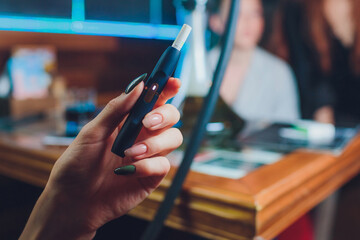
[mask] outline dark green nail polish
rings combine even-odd
[[[132,91],[135,87],[147,77],[147,73],[145,73],[143,74],[132,81],[131,80],[130,84],[126,87],[125,94],[127,94]]]
[[[115,169],[114,172],[115,174],[120,175],[127,175],[134,174],[136,171],[136,167],[133,165],[128,165],[126,166],[120,167]]]

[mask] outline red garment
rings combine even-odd
[[[276,238],[279,240],[314,240],[314,233],[312,224],[311,219],[309,214],[306,214],[300,218],[285,230]]]

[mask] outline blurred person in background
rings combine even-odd
[[[241,3],[233,51],[223,81],[220,91],[221,98],[240,116],[246,120],[292,121],[299,118],[299,112],[297,91],[294,76],[289,66],[279,58],[271,54],[257,46],[261,38],[264,31],[264,24],[263,8],[261,0],[242,0]],[[214,0],[210,5],[209,27],[215,33],[221,36],[224,32],[230,4],[230,0]],[[216,46],[209,52],[208,59],[212,73],[215,69],[220,52],[220,47]]]
[[[360,99],[360,14],[360,0],[302,0],[284,0],[281,4],[280,13],[277,17],[273,36],[269,47],[276,54],[289,61],[297,77],[301,101],[302,117],[316,120],[320,122],[343,124],[360,122],[360,108],[356,106]]]
[[[279,11],[275,18],[272,36],[268,46],[270,51],[288,61],[294,70],[299,88],[302,117],[308,119],[313,119],[320,122],[343,125],[360,123],[360,109],[358,105],[360,98],[360,0],[280,0]],[[331,232],[333,239],[346,239],[358,226],[357,215],[352,214],[358,205],[356,198],[358,191],[345,191],[340,189],[339,202],[337,206],[337,215]],[[358,189],[359,175],[344,188],[350,189]],[[281,239],[293,239],[294,231],[287,231]],[[346,206],[342,205],[345,199],[356,199],[352,201],[348,201]]]

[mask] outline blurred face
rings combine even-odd
[[[237,30],[235,40],[235,46],[244,50],[254,48],[258,43],[262,35],[264,26],[263,11],[261,0],[242,0],[240,7],[240,13],[237,24]],[[220,35],[224,33],[225,26],[228,16],[230,5],[230,0],[222,0],[219,14],[210,16],[210,26],[212,30]]]
[[[263,31],[264,27],[263,10],[262,5],[260,0],[241,0],[240,13],[238,20],[235,41],[236,47],[243,49],[250,49],[256,47],[261,38]]]

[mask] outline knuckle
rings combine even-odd
[[[181,132],[178,128],[173,128],[169,129],[171,131],[170,134],[172,136],[172,140],[173,139],[176,146],[177,147],[179,147],[183,142],[183,136]]]
[[[174,121],[176,121],[177,122],[180,118],[180,113],[177,108],[173,105],[169,104],[167,104],[169,108],[169,112],[170,110],[172,117],[173,115]]]
[[[86,124],[82,127],[81,131],[82,133],[86,133],[91,132],[92,127],[91,126],[91,122],[90,122]]]
[[[163,144],[162,143],[160,138],[156,137],[154,138],[152,138],[151,141],[148,142],[148,146],[151,150],[152,153],[156,153],[161,151],[161,148]]]
[[[93,130],[92,123],[90,122],[88,123],[82,127],[81,131],[80,131],[82,134],[87,136],[92,134],[93,132]]]
[[[149,161],[145,161],[141,164],[143,164],[143,174],[146,176],[148,176],[152,174],[151,168],[152,170],[152,165]]]
[[[111,100],[107,103],[106,108],[107,109],[111,111],[111,110],[115,110],[118,102],[118,100],[119,99],[115,98]]]
[[[156,158],[157,164],[156,170],[152,173],[152,175],[161,176],[165,176],[169,171],[171,166],[169,161],[166,157],[162,156],[160,156]]]
[[[80,139],[83,139],[85,141],[90,141],[94,139],[98,138],[98,133],[93,126],[92,122],[90,122],[83,126],[79,134]]]
[[[165,157],[160,157],[161,170],[163,170],[159,173],[162,175],[166,175],[169,171],[171,166],[169,160]]]
[[[142,174],[145,176],[165,176],[169,171],[171,166],[169,160],[165,157],[157,157],[153,158],[150,158],[140,164],[142,164]]]

